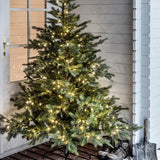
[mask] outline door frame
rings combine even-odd
[[[9,45],[10,39],[10,0],[0,0],[0,114],[3,114],[7,116],[7,113],[13,112],[11,110],[12,106],[10,100],[10,96],[13,95],[13,92],[17,91],[18,85],[19,82],[10,82],[10,43]],[[12,154],[26,149],[32,147],[28,145],[28,140],[27,142],[24,138],[23,140],[20,135],[16,138],[11,141],[8,142],[6,139],[6,134],[4,135],[0,135],[0,158],[2,158]],[[3,54],[4,44],[3,46],[4,38],[5,35],[5,43],[6,41],[5,50],[6,53],[4,57]],[[49,4],[47,4],[46,7],[47,9],[45,10],[48,10]],[[0,125],[1,127],[1,123]]]

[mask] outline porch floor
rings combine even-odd
[[[48,142],[31,148],[21,152],[19,152],[10,156],[4,158],[1,160],[63,160],[65,159],[64,152],[64,147],[57,147],[51,148],[50,146],[52,145]],[[100,147],[96,148],[94,148],[94,146],[90,144],[87,145],[83,147],[79,147],[78,146],[79,156],[75,156],[75,155],[70,153],[68,160],[98,160],[97,155],[98,151],[102,149]]]

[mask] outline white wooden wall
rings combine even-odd
[[[158,0],[150,0],[150,11],[151,9],[150,18],[150,61],[150,141],[156,143],[157,143],[157,147],[160,147],[160,135],[159,137],[160,131],[160,1]]]
[[[125,107],[129,107],[129,111],[125,112],[125,114],[122,113],[124,118],[131,122],[132,120],[132,63],[132,0],[77,0],[78,3],[82,5],[78,8],[77,12],[80,13],[82,21],[89,20],[93,21],[89,25],[87,31],[94,33],[96,35],[101,35],[109,39],[102,45],[100,47],[102,51],[100,55],[107,60],[106,63],[111,67],[110,72],[115,74],[114,81],[113,86],[110,93],[120,98],[119,103]],[[107,87],[108,82],[104,79],[100,79],[101,84]]]

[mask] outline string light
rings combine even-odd
[[[126,129],[128,130],[129,128],[127,125]]]
[[[115,132],[111,133],[114,135],[117,133]]]
[[[48,126],[47,131],[50,131],[52,129],[49,127]]]
[[[82,126],[79,128],[82,130],[84,130],[84,127]]]
[[[65,10],[65,13],[68,14],[69,13],[68,10]]]
[[[54,111],[50,110],[48,111],[51,113]]]

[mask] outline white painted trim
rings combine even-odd
[[[133,0],[133,123],[139,125],[140,123],[141,104],[141,1],[137,0]],[[138,143],[140,139],[139,134],[139,132],[135,132],[133,135],[133,144]]]

